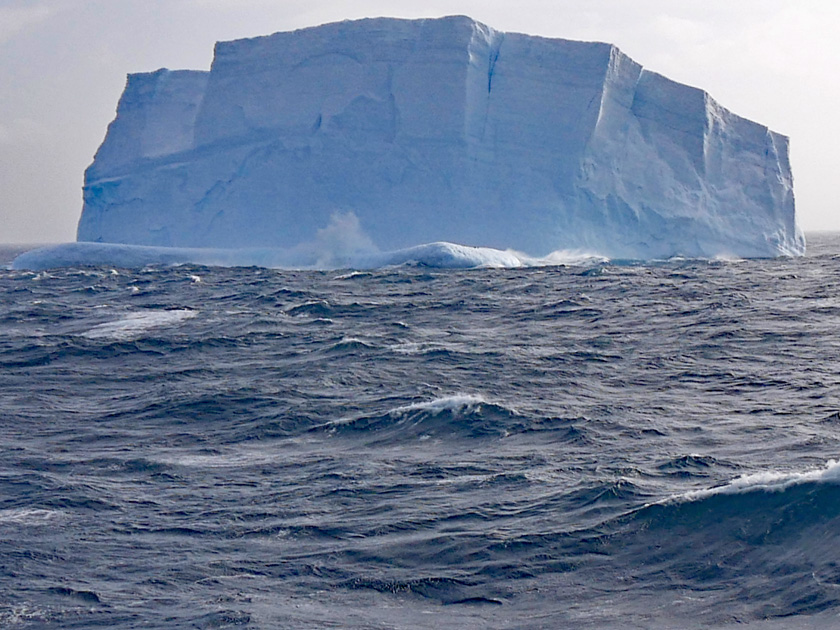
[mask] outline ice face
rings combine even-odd
[[[157,246],[216,248],[296,248],[316,241],[337,214],[353,215],[366,248],[392,251],[439,241],[522,252],[539,258],[558,250],[584,250],[616,258],[650,259],[677,255],[761,257],[803,253],[804,239],[796,224],[787,139],[722,108],[707,94],[643,69],[613,46],[501,33],[465,17],[420,20],[373,19],[341,23],[217,45],[211,72],[166,71],[130,76],[115,119],[87,175],[78,240]]]

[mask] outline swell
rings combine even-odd
[[[292,249],[287,250],[270,248],[210,249],[140,246],[109,243],[77,242],[43,247],[19,255],[12,262],[12,269],[38,271],[63,267],[112,266],[124,268],[139,268],[150,265],[182,265],[187,264],[229,267],[260,267],[286,269],[376,269],[400,266],[414,266],[445,269],[538,267],[561,265],[590,265],[605,262],[606,258],[597,254],[577,251],[556,251],[543,258],[527,256],[510,250],[506,251],[485,247],[475,247],[446,242],[427,243],[404,249],[385,252],[367,251],[337,256],[331,250],[315,256]]]
[[[327,627],[445,626],[463,608],[460,627],[540,627],[692,627],[840,610],[836,552],[840,527],[835,465],[809,469],[837,455],[837,260],[822,259],[722,262],[674,261],[654,265],[448,270],[406,266],[362,273],[296,272],[187,266],[131,270],[103,268],[0,273],[0,404],[4,441],[0,456],[1,595],[0,626],[20,601],[57,614],[53,626],[109,625],[89,612],[61,619],[62,610],[96,610],[116,627],[228,624],[219,608],[240,608],[262,626],[295,627],[259,617],[320,599]],[[414,609],[426,616],[386,620],[380,611]],[[343,617],[341,602],[354,602],[356,618]],[[668,620],[681,609],[689,623]]]
[[[392,408],[382,413],[362,414],[324,423],[310,428],[308,432],[336,438],[351,439],[370,445],[406,445],[430,440],[437,443],[451,441],[461,443],[476,440],[499,440],[519,435],[552,434],[569,443],[587,443],[585,422],[578,419],[534,417],[498,402],[493,402],[480,395],[459,393],[430,400],[407,404]]]
[[[335,584],[347,588],[410,594],[442,603],[513,604],[519,591],[564,583],[566,596],[574,595],[579,602],[596,601],[605,596],[622,601],[669,593],[684,604],[674,615],[702,615],[707,623],[725,623],[729,611],[737,608],[740,621],[818,614],[840,606],[840,568],[834,551],[840,543],[840,489],[835,484],[809,481],[776,493],[757,488],[738,495],[717,493],[695,500],[652,504],[587,530],[533,533],[511,537],[496,537],[466,532],[445,534],[438,522],[434,531],[418,528],[413,535],[393,539],[386,548],[360,547],[343,552],[350,575]],[[605,492],[617,498],[627,490],[634,501],[640,498],[635,488],[618,485],[590,493],[590,500],[603,500]],[[571,584],[598,584],[596,590],[571,588]]]

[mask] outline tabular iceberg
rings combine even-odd
[[[546,256],[560,250],[586,251],[621,259],[730,256],[767,257],[804,253],[804,237],[797,226],[787,138],[722,108],[705,92],[646,70],[611,45],[498,32],[464,16],[422,20],[366,19],[217,44],[210,72],[166,70],[130,75],[115,118],[87,174],[78,241],[189,248],[275,248],[308,252],[319,243],[340,252],[327,262],[352,265],[353,256],[402,249],[440,241]]]

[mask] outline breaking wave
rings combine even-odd
[[[115,321],[111,321],[100,324],[81,334],[81,336],[91,339],[106,339],[120,341],[124,341],[136,339],[142,336],[151,329],[175,325],[197,315],[196,311],[186,309],[166,310],[149,310],[130,313]]]
[[[581,252],[557,251],[543,257],[534,257],[510,250],[505,251],[486,247],[474,247],[445,242],[430,243],[388,252],[357,251],[338,256],[271,248],[216,249],[160,247],[104,243],[78,242],[42,247],[19,255],[12,263],[12,269],[36,271],[55,268],[87,266],[112,266],[122,268],[140,268],[151,265],[169,265],[192,264],[225,267],[245,267],[252,266],[283,269],[374,269],[393,266],[420,266],[432,268],[462,269],[475,268],[509,268],[566,265],[589,265],[607,262],[607,258],[596,254]]]
[[[393,408],[379,415],[365,415],[342,419],[314,427],[311,431],[324,432],[330,435],[341,436],[357,435],[373,443],[402,441],[416,439],[421,441],[454,437],[466,438],[503,437],[521,426],[523,418],[514,410],[497,403],[489,402],[483,396],[468,394],[457,394],[423,402],[419,402]]]
[[[830,460],[823,468],[802,472],[784,472],[770,471],[741,476],[724,485],[689,492],[669,499],[670,502],[698,501],[718,495],[734,495],[761,492],[783,492],[793,487],[808,484],[830,483],[840,485],[840,462]]]
[[[750,614],[759,618],[778,615],[816,614],[840,605],[840,569],[835,561],[835,551],[840,542],[840,465],[831,461],[825,468],[801,473],[765,473],[740,477],[725,485],[687,493],[664,501],[648,504],[610,524],[611,533],[594,539],[599,550],[634,566],[631,577],[651,589],[678,590],[687,586],[699,592],[707,589],[711,593],[723,583],[736,589]]]

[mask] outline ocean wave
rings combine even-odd
[[[790,473],[770,472],[742,476],[724,485],[686,493],[648,504],[598,525],[591,539],[582,539],[584,546],[608,555],[614,563],[633,568],[628,577],[650,591],[680,589],[697,593],[712,593],[735,589],[746,618],[816,614],[840,604],[840,574],[836,562],[840,516],[840,464],[830,462],[821,469]]]
[[[337,341],[324,350],[328,353],[344,354],[376,349],[377,347],[374,343],[355,337],[344,337]]]
[[[397,407],[377,415],[365,415],[337,420],[313,427],[310,431],[325,432],[331,435],[359,435],[377,443],[414,439],[425,440],[435,438],[440,439],[448,436],[466,438],[503,437],[520,428],[523,423],[519,413],[503,405],[486,400],[483,396],[472,394],[455,394],[426,401]]]
[[[63,516],[64,512],[57,510],[44,509],[36,508],[15,508],[11,509],[0,510],[0,525],[5,524],[16,524],[33,525],[42,524]]]
[[[427,411],[433,414],[438,414],[445,411],[458,412],[475,410],[478,406],[489,403],[484,397],[478,395],[464,394],[453,395],[435,399],[431,401],[411,404],[406,406],[397,407],[390,412],[393,415],[400,415],[412,412],[421,411]]]
[[[817,525],[836,522],[840,517],[840,463],[830,460],[823,468],[801,472],[767,472],[740,476],[726,484],[687,492],[646,504],[619,518],[618,522],[625,523],[619,529],[636,536],[641,532],[653,531],[682,532],[687,538],[708,539],[713,538],[716,547],[736,540],[758,546],[783,541],[799,541],[804,532]]]
[[[334,314],[334,310],[330,303],[325,300],[310,300],[289,308],[284,312],[288,315],[294,317],[303,315],[313,317],[327,317]]]
[[[740,476],[723,485],[691,491],[667,498],[664,502],[677,502],[696,501],[717,495],[734,495],[755,492],[783,492],[794,486],[813,483],[823,483],[840,484],[840,462],[829,460],[823,468],[800,472],[789,472],[769,471]]]
[[[595,253],[575,251],[555,251],[543,257],[534,257],[519,252],[441,242],[429,243],[393,251],[356,253],[351,256],[313,256],[311,252],[303,252],[293,249],[264,248],[216,249],[144,246],[109,243],[76,242],[43,247],[18,255],[11,265],[13,269],[38,271],[67,267],[104,266],[123,268],[141,268],[153,265],[173,265],[192,264],[226,267],[246,267],[253,266],[283,269],[374,269],[396,266],[414,266],[447,269],[536,267],[565,265],[572,266],[584,266],[608,262],[607,258]]]
[[[411,342],[407,341],[392,345],[388,348],[396,354],[407,355],[420,355],[449,354],[455,352],[460,352],[461,348],[456,348],[454,344],[448,344],[437,342]]]
[[[197,315],[197,311],[186,309],[179,309],[175,310],[152,310],[132,312],[115,321],[106,322],[95,326],[81,335],[83,337],[96,340],[101,339],[120,341],[126,341],[136,339],[142,336],[148,331],[152,329],[176,325]]]

